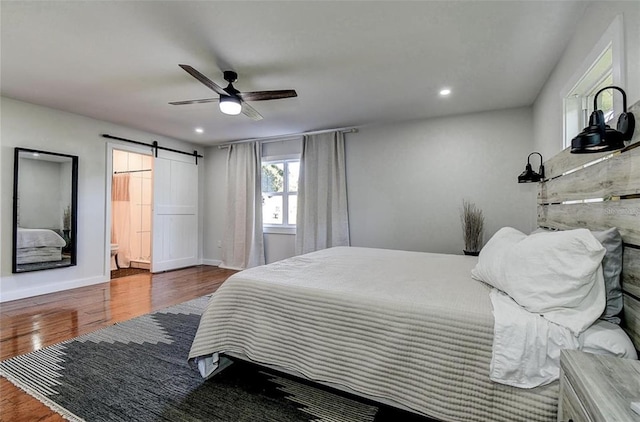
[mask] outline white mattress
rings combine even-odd
[[[226,352],[245,356],[258,363],[284,368],[316,381],[336,385],[446,421],[551,421],[556,419],[558,383],[526,390],[494,383],[489,378],[493,330],[493,318],[488,286],[471,278],[469,273],[478,260],[474,257],[374,249],[339,247],[325,250],[246,270],[229,278],[213,296],[203,315],[189,355],[190,359]]]

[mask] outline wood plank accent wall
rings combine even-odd
[[[594,198],[603,198],[607,199],[624,196],[640,194],[640,148],[633,148],[622,153],[618,152],[601,162],[581,169],[565,175],[551,179],[544,183],[538,199],[543,203],[555,203],[565,201],[578,200]],[[583,157],[588,154],[581,154],[578,156]]]
[[[564,204],[557,203],[541,204],[538,208],[538,226],[548,227],[565,230],[575,228],[588,228],[592,230],[601,230],[617,226],[626,244],[640,245],[640,199],[628,199],[590,203]]]
[[[622,275],[622,282],[625,287],[625,290],[637,297],[640,298],[640,249],[634,249],[627,247],[625,249],[623,258],[626,271]]]
[[[582,154],[571,154],[568,148],[549,160],[545,162],[546,180],[541,183],[538,195],[538,226],[564,230],[576,228],[588,228],[594,230],[600,230],[617,227],[622,235],[624,246],[622,277],[622,285],[624,296],[624,328],[631,338],[636,348],[640,350],[640,101],[629,109],[634,115],[638,124],[631,142],[625,149],[614,153]]]

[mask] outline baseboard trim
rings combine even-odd
[[[242,268],[230,266],[219,265],[220,268],[233,270],[238,271],[242,271],[245,269],[243,268]]]
[[[149,270],[151,268],[151,264],[149,262],[145,262],[135,261],[131,260],[133,261],[130,261],[130,268],[136,268]]]
[[[28,288],[17,289],[8,291],[4,290],[0,291],[0,303],[42,295],[91,285],[109,282],[110,276],[101,275],[94,277],[56,282],[55,284],[51,284],[35,286],[31,286]],[[5,277],[0,278],[1,283]]]
[[[202,259],[202,265],[214,266],[218,267],[220,266],[222,262],[221,260],[209,259]]]

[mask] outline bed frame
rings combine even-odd
[[[624,313],[622,326],[632,340],[636,348],[640,350],[640,127],[632,141],[625,149],[612,153],[590,154],[571,154],[567,149],[545,163],[547,171],[547,179],[539,184],[538,203],[538,226],[563,230],[577,228],[600,230],[617,227],[622,235],[624,246],[622,281],[624,297]],[[415,412],[397,404],[364,395],[333,384],[317,383],[395,407]],[[278,367],[263,365],[277,371],[304,378],[301,374]],[[640,101],[630,109],[640,121]],[[247,356],[241,356],[227,353],[228,358],[245,360]],[[223,369],[229,362],[221,364],[216,373]]]
[[[624,246],[622,277],[622,286],[624,298],[624,316],[622,326],[631,338],[636,349],[640,350],[640,127],[637,127],[630,144],[622,150],[613,153],[581,154],[570,154],[568,148],[545,163],[547,179],[540,184],[538,196],[538,226],[547,228],[560,229],[587,228],[597,230],[617,227],[622,235]],[[640,101],[631,107],[629,111],[640,121]]]

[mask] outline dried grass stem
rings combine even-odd
[[[465,250],[471,252],[476,252],[481,250],[483,239],[483,233],[484,219],[482,211],[469,201],[463,200],[463,206],[461,214],[461,219],[463,231],[463,235],[465,246]]]

